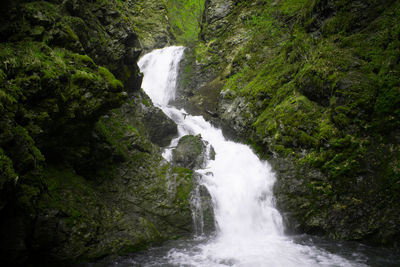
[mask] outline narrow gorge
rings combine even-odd
[[[399,266],[400,184],[400,40],[400,1],[255,0],[162,0],[54,0],[48,1],[4,0],[0,5],[0,266],[373,266]]]

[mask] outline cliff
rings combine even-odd
[[[400,99],[399,82],[399,18],[400,6],[398,1],[261,1],[208,0],[200,40],[188,53],[182,74],[181,97],[191,102],[192,110],[199,112],[223,126],[227,132],[248,143],[263,157],[272,163],[278,178],[275,188],[277,205],[284,214],[289,231],[326,235],[336,239],[356,240],[378,245],[398,245],[400,216],[400,158],[399,103]]]
[[[161,156],[159,145],[165,145],[176,133],[176,125],[163,114],[140,89],[142,78],[136,63],[142,49],[137,32],[136,18],[131,6],[138,3],[116,1],[85,1],[81,0],[53,1],[21,1],[1,1],[0,32],[0,223],[0,262],[5,266],[31,263],[40,265],[60,263],[67,264],[96,259],[106,255],[136,251],[163,240],[186,235],[191,232],[192,224],[189,197],[192,185],[192,172],[188,169],[170,166]],[[153,131],[160,128],[164,131]]]

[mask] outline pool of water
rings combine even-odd
[[[180,253],[194,257],[201,252],[201,245],[213,242],[213,237],[198,237],[192,239],[168,241],[161,246],[157,246],[141,252],[124,256],[112,256],[95,263],[87,264],[88,267],[156,267],[160,266],[169,267],[185,266],[186,267],[199,266],[194,263],[190,264],[183,264],[176,261],[176,254]],[[294,243],[312,248],[327,254],[333,254],[350,262],[354,266],[391,267],[395,267],[400,266],[400,251],[395,249],[379,248],[368,246],[355,242],[338,242],[319,237],[304,235],[290,236]],[[215,266],[235,266],[236,262],[233,260],[226,259],[219,262],[215,262]],[[336,265],[333,263],[325,264],[321,261],[321,266],[343,266],[339,261]]]

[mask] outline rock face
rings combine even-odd
[[[177,127],[175,123],[170,119],[158,108],[155,107],[150,110],[146,110],[144,123],[149,130],[150,139],[153,143],[163,147],[167,146],[170,142],[173,137],[177,135]]]
[[[175,38],[171,33],[168,15],[168,8],[167,3],[171,1],[143,0],[134,0],[136,1],[128,0],[124,8],[124,12],[131,18],[136,32],[138,33],[144,51],[150,51],[156,48],[161,48],[172,44]]]
[[[209,23],[215,25],[210,28],[215,30],[221,28],[221,23],[216,24],[215,22],[216,22],[220,20],[226,19],[233,9],[234,1],[230,0],[226,1],[222,0],[210,0],[207,2],[206,17],[206,21]]]
[[[220,112],[218,110],[221,89],[223,88],[227,76],[231,75],[232,69],[232,60],[241,48],[245,45],[249,38],[247,30],[245,26],[245,18],[251,16],[252,10],[246,11],[244,18],[240,19],[230,14],[237,13],[237,3],[230,1],[210,0],[206,2],[206,6],[203,18],[203,25],[200,34],[200,42],[194,46],[190,46],[186,51],[185,58],[182,64],[180,76],[181,77],[179,86],[178,95],[182,100],[181,102],[190,104],[183,105],[186,109],[194,113],[200,114],[209,120],[220,125],[225,123],[217,118]],[[228,124],[223,125],[228,130]]]
[[[178,132],[177,126],[174,121],[169,118],[164,114],[160,108],[156,107],[151,104],[151,100],[146,96],[145,100],[148,104],[147,105],[143,104],[142,106],[143,112],[143,122],[148,133],[150,141],[162,147],[168,146],[173,138],[177,136]]]
[[[194,233],[197,235],[211,235],[216,229],[216,224],[215,219],[214,208],[212,202],[212,198],[207,188],[203,185],[195,184],[192,194],[191,200],[193,217],[194,225]],[[198,179],[201,177],[197,177]]]
[[[165,0],[161,1],[153,0],[127,0],[123,12],[131,18],[145,51],[149,51],[155,48],[161,48],[172,44],[187,45],[197,41],[201,25],[203,12],[205,7],[205,0]]]
[[[184,168],[170,166],[161,156],[158,148],[147,140],[140,129],[144,125],[140,121],[141,113],[138,97],[134,103],[137,108],[132,108],[130,104],[125,104],[118,110],[114,110],[97,123],[95,133],[97,140],[92,149],[102,158],[96,158],[95,169],[90,173],[85,173],[85,178],[75,173],[73,169],[57,166],[48,166],[44,172],[44,178],[48,186],[48,193],[41,198],[38,204],[41,208],[33,225],[34,235],[29,237],[29,241],[36,246],[37,258],[31,259],[41,263],[42,257],[48,262],[61,261],[65,263],[95,259],[112,254],[137,251],[169,238],[186,235],[192,232],[192,217],[189,200],[193,185],[192,171]]]
[[[159,133],[155,135],[153,127],[165,127],[164,135],[171,135],[177,128],[162,115],[159,109],[154,108],[140,89],[141,75],[136,64],[141,48],[131,14],[127,10],[132,2],[110,1],[57,0],[47,1],[7,1],[1,1],[0,32],[0,262],[8,266],[32,263],[40,265],[71,264],[81,261],[92,260],[110,254],[136,251],[156,242],[190,233],[192,226],[189,198],[193,183],[192,171],[184,168],[171,166],[162,159],[159,148],[148,140],[161,144],[169,139]]]
[[[301,1],[296,3],[289,1],[227,1],[209,0],[207,4],[200,42],[187,50],[188,54],[182,70],[181,98],[190,101],[195,110],[213,120],[222,120],[221,125],[240,136],[242,140],[251,144],[260,156],[270,160],[278,174],[275,189],[278,206],[287,218],[289,230],[326,235],[338,239],[357,240],[379,245],[398,245],[400,217],[399,168],[399,88],[398,40],[400,7],[398,1]]]

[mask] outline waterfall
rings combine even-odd
[[[183,57],[184,47],[171,46],[164,49],[155,50],[151,53],[145,55],[140,59],[139,66],[144,75],[144,78],[142,83],[142,87],[156,105],[160,107],[166,107],[170,101],[175,99],[175,92],[178,68],[179,63]]]
[[[274,206],[272,188],[275,181],[275,176],[268,162],[260,160],[248,146],[228,140],[224,137],[221,130],[214,127],[202,117],[187,115],[187,111],[167,105],[174,99],[178,67],[184,51],[184,47],[169,47],[162,49],[156,50],[142,57],[139,62],[139,66],[144,75],[142,87],[154,102],[158,106],[172,119],[177,123],[180,137],[187,134],[200,135],[213,147],[216,153],[215,160],[208,160],[206,168],[196,170],[201,178],[199,182],[207,188],[212,198],[217,229],[215,235],[189,248],[178,248],[170,250],[165,258],[168,266],[276,266],[364,266],[314,247],[297,244],[284,234],[281,214]],[[167,149],[163,154],[166,159],[170,159],[171,152]],[[172,146],[178,142],[178,138],[172,141]],[[144,266],[158,266],[149,264]]]

